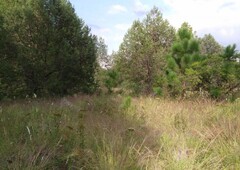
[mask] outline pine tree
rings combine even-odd
[[[186,23],[183,23],[181,27],[179,29],[177,33],[177,37],[172,46],[171,54],[167,56],[168,65],[168,69],[166,71],[169,86],[169,90],[172,95],[176,95],[183,94],[185,91],[190,90],[194,90],[199,86],[197,85],[201,82],[200,77],[200,73],[194,68],[198,67],[202,59],[203,59],[199,53],[199,43],[192,30],[191,26]]]

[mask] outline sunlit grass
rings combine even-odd
[[[2,103],[0,111],[0,157],[1,155],[0,165],[1,169],[78,169],[121,170],[148,169],[152,170],[165,169],[173,170],[186,169],[240,169],[240,101],[238,100],[233,103],[221,103],[208,100],[182,101],[144,97],[133,98],[132,97],[114,96],[84,96],[72,97],[61,99],[26,101],[7,103]]]

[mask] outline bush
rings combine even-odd
[[[153,89],[154,95],[159,96],[163,96],[163,92],[161,87],[154,87]]]
[[[214,87],[210,88],[210,96],[215,99],[219,98],[222,94],[221,89],[218,87]]]

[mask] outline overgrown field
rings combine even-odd
[[[0,169],[70,169],[129,170],[146,169],[150,170],[167,169],[171,170],[204,169],[218,170],[221,169],[240,169],[240,102],[238,99],[233,103],[221,103],[205,100],[187,101],[189,100],[182,101],[143,97],[134,98],[119,96],[80,96],[61,99],[41,100],[29,100],[14,102],[1,103],[0,114]]]

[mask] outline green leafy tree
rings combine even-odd
[[[111,68],[113,61],[112,56],[110,55],[108,55],[108,48],[103,38],[101,37],[100,37],[97,42],[97,59],[98,63],[101,68],[105,68],[106,69]]]
[[[114,51],[110,56],[107,52],[108,48],[106,44],[105,43],[104,39],[100,37],[97,42],[97,56],[98,66],[96,72],[96,80],[99,82],[97,82],[100,91],[104,89],[105,88],[107,88],[108,92],[111,93],[113,92],[113,88],[117,86],[119,81],[119,74],[116,68],[113,67],[113,60],[115,55]]]
[[[172,54],[171,54],[179,68],[182,74],[183,73],[184,73],[186,68],[190,66],[193,62],[198,60],[200,58],[199,53],[199,43],[197,39],[194,36],[192,32],[192,28],[186,23],[183,23],[181,27],[178,31],[177,34],[177,38],[172,47]]]
[[[123,80],[134,92],[139,93],[143,93],[148,94],[153,91],[153,87],[155,83],[156,77],[159,75],[166,63],[164,55],[169,49],[174,39],[175,31],[172,26],[169,25],[168,21],[163,19],[162,15],[158,9],[155,6],[147,15],[143,21],[134,21],[133,25],[128,31],[124,38],[123,42],[120,46],[117,56],[117,66],[120,72],[121,76]]]
[[[235,60],[239,54],[238,54],[236,50],[236,46],[234,44],[233,46],[229,45],[224,49],[222,54],[218,55],[213,55],[207,58],[201,64],[200,70],[201,78],[201,88],[209,93],[212,98],[219,99],[231,98],[232,99],[236,98],[240,91],[240,64],[237,62]]]
[[[240,69],[240,64],[234,61],[229,61],[220,56],[211,56],[211,57],[205,60],[201,65],[201,77],[202,83],[201,85],[202,89],[208,92],[212,98],[219,99],[231,98],[235,98],[239,93],[240,89],[240,75],[239,77]]]
[[[195,37],[191,27],[186,23],[183,23],[181,27],[179,29],[177,33],[177,37],[172,46],[171,54],[167,56],[168,68],[167,66],[166,74],[168,81],[169,87],[169,91],[173,96],[178,95],[187,90],[191,91],[196,89],[200,80],[198,71],[196,69],[201,61],[203,59],[199,53],[199,43],[196,37]]]
[[[6,27],[9,32],[16,47],[17,54],[15,60],[18,70],[19,77],[25,86],[25,91],[23,94],[28,94],[32,95],[34,93],[39,96],[44,95],[60,95],[71,94],[79,91],[88,92],[94,90],[95,84],[94,76],[96,55],[96,37],[90,34],[90,30],[81,19],[79,19],[75,13],[73,8],[69,2],[64,0],[34,0],[18,1],[5,1],[5,5],[6,9],[4,14],[4,18],[6,22]],[[7,76],[10,72],[3,73]],[[9,59],[12,56],[8,55]]]
[[[224,50],[224,52],[222,56],[223,58],[229,61],[236,61],[237,58],[239,58],[239,54],[237,52],[236,48],[236,44],[232,44],[234,45],[228,45]]]
[[[204,37],[199,39],[200,43],[200,53],[203,55],[207,56],[218,55],[222,54],[223,50],[223,48],[214,38],[211,34],[208,34],[204,35]]]
[[[25,88],[24,83],[20,74],[21,69],[19,68],[16,60],[18,52],[17,51],[16,46],[12,40],[12,38],[9,31],[5,26],[5,18],[0,13],[0,99],[2,99],[7,96],[15,97],[13,96],[18,95],[19,95],[23,92]],[[4,5],[0,5],[1,8]],[[4,9],[0,9],[0,10],[4,11]]]
[[[104,83],[107,88],[109,93],[112,93],[114,86],[115,88],[118,84],[118,77],[119,75],[117,71],[113,69],[110,69],[106,71],[106,74],[104,79]]]

